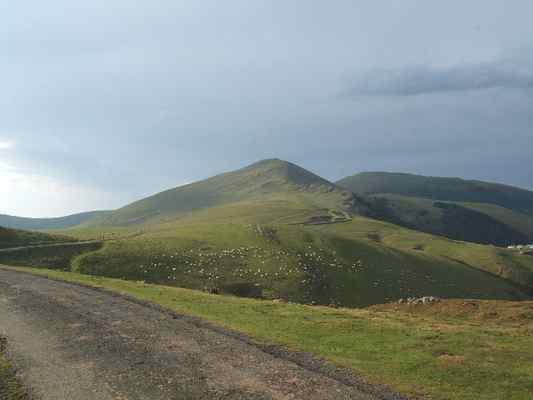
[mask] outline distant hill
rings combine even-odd
[[[43,244],[59,242],[75,241],[76,239],[60,235],[54,235],[38,232],[33,232],[15,229],[0,227],[0,249],[13,247],[26,246],[38,244]]]
[[[103,217],[109,213],[109,211],[92,211],[90,212],[85,212],[62,217],[52,218],[29,218],[0,214],[0,226],[16,229],[35,230],[45,230],[66,229],[78,226]]]
[[[364,172],[338,180],[337,184],[350,190],[355,193],[368,194],[384,193],[446,201],[493,204],[533,216],[533,192],[523,189],[511,186],[474,180],[465,180],[460,178],[432,177],[403,173],[375,172]]]
[[[454,178],[428,177],[401,173],[367,172],[354,175],[340,180],[337,184],[358,194],[366,196],[373,200],[374,208],[379,209],[379,218],[415,229],[456,239],[488,244],[505,245],[533,241],[533,192],[506,185]]]
[[[182,215],[193,211],[246,201],[293,203],[303,208],[357,212],[363,212],[368,208],[362,199],[348,191],[292,163],[277,159],[268,159],[253,164],[244,168],[212,177],[208,179],[165,191],[138,201],[112,212],[105,218],[104,223],[110,225],[126,225],[160,221]]]

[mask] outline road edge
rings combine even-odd
[[[144,306],[176,319],[189,323],[199,328],[207,329],[230,338],[238,340],[276,358],[291,362],[309,371],[329,378],[373,396],[380,400],[416,400],[418,397],[409,397],[402,395],[386,385],[369,383],[349,368],[337,366],[332,362],[308,352],[291,350],[282,345],[263,343],[246,334],[233,329],[221,326],[206,320],[200,317],[183,314],[153,302],[141,299],[126,293],[84,283],[70,281],[56,277],[52,277],[18,269],[5,265],[0,264],[1,269],[76,286],[104,293],[114,297],[118,297],[138,305]]]

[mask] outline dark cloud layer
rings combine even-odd
[[[347,95],[381,95],[406,96],[444,92],[455,92],[496,88],[525,89],[533,89],[533,61],[525,59],[515,59],[517,60],[499,61],[476,64],[468,64],[449,67],[442,67],[420,66],[370,71],[357,77],[354,81],[351,88],[347,91]]]
[[[533,188],[532,144],[533,108],[532,84],[533,4],[530,0],[500,1],[473,0],[469,1],[411,0],[392,2],[339,0],[334,2],[220,0],[135,2],[128,0],[94,0],[90,2],[20,0],[0,5],[0,182],[0,212],[39,216],[73,212],[88,208],[114,208],[154,192],[242,166],[262,158],[276,157],[291,160],[332,180],[363,170],[387,170],[494,180]]]

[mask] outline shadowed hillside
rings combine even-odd
[[[367,194],[386,193],[445,201],[480,203],[492,204],[528,214],[533,215],[533,192],[523,189],[507,185],[455,178],[437,177],[431,177],[402,173],[372,172],[364,172],[339,180],[337,184],[350,190],[355,193]]]
[[[509,186],[477,181],[469,181],[456,178],[440,178],[398,173],[369,172],[357,174],[336,182],[341,186],[373,200],[373,207],[376,211],[375,216],[411,228],[449,237],[455,239],[502,246],[533,241],[533,192]]]
[[[0,225],[9,228],[31,230],[43,230],[66,229],[84,224],[101,218],[109,213],[109,211],[94,211],[90,212],[85,212],[62,217],[52,218],[29,218],[14,216],[0,214]]]
[[[45,244],[59,242],[74,241],[75,239],[66,236],[58,235],[52,235],[44,233],[27,231],[2,227],[0,225],[0,249],[13,247],[34,245],[37,244]]]

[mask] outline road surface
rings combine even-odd
[[[0,268],[0,335],[7,338],[9,356],[17,367],[22,381],[37,399],[115,400],[200,399],[301,399],[309,400],[338,399],[372,400],[401,398],[383,388],[366,385],[356,378],[325,367],[316,367],[321,363],[311,358],[306,362],[291,361],[290,353],[264,350],[238,335],[188,317],[182,317],[112,293],[57,281]]]

